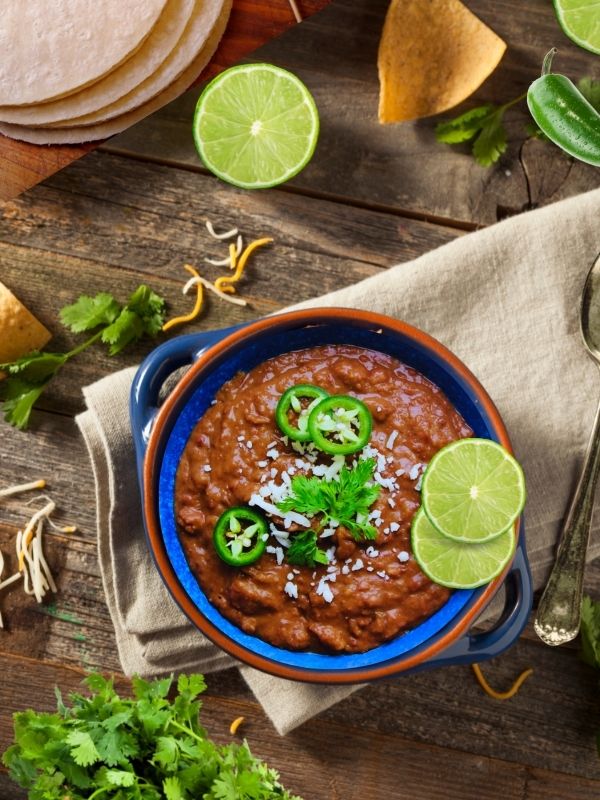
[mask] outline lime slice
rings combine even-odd
[[[207,168],[224,181],[243,188],[268,188],[285,182],[303,169],[314,154],[319,132],[319,117],[313,98],[304,84],[292,73],[270,64],[253,64],[234,67],[221,73],[204,89],[197,103],[193,125],[195,143],[200,157]]]
[[[566,35],[574,42],[580,46],[596,54],[600,54],[600,10],[598,0],[554,0],[555,11],[560,25]]]
[[[512,527],[492,540],[482,543],[471,543],[455,541],[443,535],[433,526],[421,507],[413,519],[411,534],[411,543],[414,556],[421,569],[433,582],[449,588],[464,589],[476,588],[489,582],[500,574],[512,558],[515,548],[515,537]]]
[[[429,463],[423,478],[421,491],[423,506],[431,522],[440,533],[457,541],[482,542],[490,540],[507,530],[517,518],[523,509],[526,495],[524,474],[519,464],[502,446],[488,439],[469,438],[453,442],[438,452]]]

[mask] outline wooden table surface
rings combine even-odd
[[[272,235],[275,245],[257,255],[242,288],[252,307],[242,309],[209,300],[205,315],[187,331],[219,327],[274,311],[289,303],[360,280],[496,220],[599,186],[598,170],[568,159],[546,142],[524,139],[525,111],[520,107],[509,117],[509,147],[499,166],[485,171],[462,149],[435,144],[433,120],[382,128],[377,123],[376,48],[387,0],[334,0],[328,8],[265,47],[255,56],[295,70],[313,91],[322,117],[322,138],[313,162],[293,182],[276,190],[251,194],[223,185],[199,166],[189,132],[195,91],[3,207],[0,222],[0,277],[56,332],[53,344],[59,350],[75,340],[57,324],[57,310],[81,293],[109,289],[122,298],[144,279],[168,299],[173,313],[189,307],[181,292],[183,262],[197,263],[223,249],[207,236],[203,219],[239,226],[247,238]],[[231,719],[245,715],[244,731],[254,751],[280,770],[287,785],[308,800],[369,800],[377,798],[488,800],[585,800],[600,796],[600,763],[593,738],[600,725],[598,676],[578,660],[576,646],[550,650],[528,630],[511,651],[484,666],[491,683],[504,688],[528,665],[536,671],[516,698],[502,704],[483,695],[468,667],[445,668],[368,687],[282,739],[277,735],[234,670],[209,677],[205,724],[216,737],[225,740]],[[30,431],[21,433],[1,424],[0,486],[44,476],[65,520],[77,521],[78,534],[48,536],[47,551],[59,584],[59,593],[43,606],[24,601],[20,592],[7,592],[1,602],[8,629],[0,634],[0,749],[11,740],[11,712],[29,706],[52,708],[54,683],[72,689],[89,668],[120,672],[113,632],[103,596],[96,553],[93,475],[73,418],[83,407],[80,387],[122,366],[136,363],[152,346],[147,344],[112,360],[97,349],[67,367],[45,396]],[[598,73],[598,59],[571,45],[558,28],[548,0],[469,0],[468,5],[508,41],[509,50],[497,71],[472,100],[505,101],[523,91],[537,72],[543,55],[555,43],[560,49],[557,66],[571,76]],[[12,550],[15,532],[27,514],[26,496],[3,503],[0,509],[0,549]],[[0,797],[6,800],[23,797],[0,771]],[[600,595],[599,563],[588,568],[587,583],[590,593]],[[207,277],[216,277],[220,270],[206,267]]]

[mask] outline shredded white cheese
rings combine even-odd
[[[210,220],[206,219],[205,223],[208,231],[210,235],[214,238],[218,240],[223,240],[227,239],[232,238],[238,234],[238,229],[237,227],[225,232],[221,233],[217,233],[214,228]]]
[[[396,430],[395,430],[390,433],[386,443],[386,447],[389,449],[393,449],[394,444],[396,439],[399,434],[400,433]]]

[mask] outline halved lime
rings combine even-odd
[[[200,157],[207,168],[224,181],[243,188],[268,188],[285,182],[303,169],[314,154],[319,132],[319,119],[315,102],[305,85],[293,74],[276,66],[261,63],[233,67],[220,74],[204,89],[197,103],[193,125],[195,143]]]
[[[424,474],[421,491],[423,506],[431,522],[440,533],[457,541],[482,542],[490,540],[504,532],[512,525],[522,511],[526,498],[524,474],[519,464],[502,446],[488,439],[469,438],[456,441],[446,446],[433,457]]]
[[[566,35],[574,42],[583,48],[600,55],[600,8],[598,0],[554,0],[555,11],[560,25]]]
[[[464,589],[476,588],[487,583],[500,574],[512,558],[516,544],[514,532],[512,527],[492,540],[482,543],[471,543],[455,541],[443,535],[433,526],[421,507],[413,519],[411,534],[411,543],[414,556],[421,569],[433,582],[449,588]]]

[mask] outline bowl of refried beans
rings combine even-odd
[[[420,485],[428,463],[441,448],[458,439],[475,436],[494,440],[510,451],[509,435],[490,397],[465,365],[438,341],[406,323],[370,312],[334,308],[289,312],[230,329],[181,336],[156,349],[139,369],[132,391],[132,424],[137,450],[148,544],[168,591],[199,631],[240,661],[280,677],[319,683],[356,683],[450,663],[466,663],[497,655],[515,640],[525,624],[532,600],[520,519],[514,528],[519,541],[512,564],[489,584],[473,589],[453,590],[429,580],[412,555],[410,541],[411,521],[421,505]],[[506,589],[505,611],[489,631],[473,634],[470,629],[501,587]],[[166,376],[181,366],[190,366],[161,405],[158,398]]]

